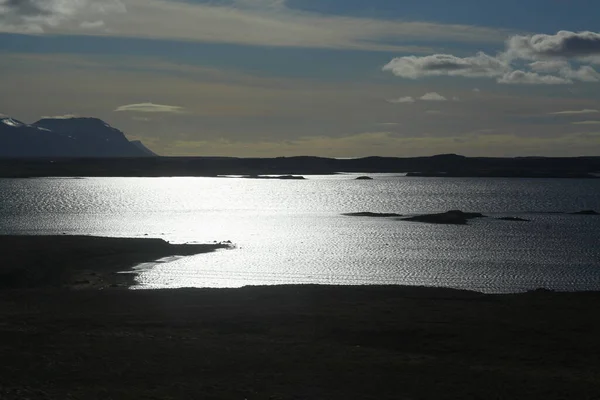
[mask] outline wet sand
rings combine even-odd
[[[33,289],[0,289],[0,399],[384,399],[597,399],[600,395],[600,323],[597,310],[600,293],[558,293],[543,291],[511,295],[487,295],[471,292],[434,288],[364,286],[360,287],[305,286],[250,287],[238,289],[196,289],[152,291],[115,288],[76,290],[45,286]]]

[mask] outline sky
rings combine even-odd
[[[124,132],[129,139],[139,139],[159,155],[266,157],[306,155],[333,157],[389,156],[407,157],[451,153],[473,156],[600,156],[600,1],[592,0],[403,0],[0,0],[0,113],[31,124],[43,117],[98,117]]]

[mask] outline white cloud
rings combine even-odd
[[[422,57],[410,56],[395,58],[383,67],[383,71],[390,71],[395,75],[403,78],[416,79],[429,76],[458,76],[475,78],[480,77],[499,77],[511,69],[504,61],[481,52],[475,56],[462,58],[447,54],[436,54]]]
[[[589,56],[600,55],[600,33],[586,31],[582,32],[560,31],[554,35],[541,34],[529,35],[516,35],[510,38],[507,42],[507,52],[508,57],[533,60],[553,58],[577,58]]]
[[[179,114],[184,112],[184,108],[177,106],[165,105],[150,103],[140,103],[136,104],[132,104],[120,106],[113,111],[118,112],[131,112],[154,113],[172,113]]]
[[[549,85],[568,84],[573,82],[569,80],[564,78],[550,75],[541,75],[537,73],[533,72],[528,72],[517,70],[506,74],[502,77],[497,80],[498,83],[505,84],[514,84]]]
[[[456,96],[453,96],[452,99],[452,101],[456,101],[454,102],[460,101],[460,98]]]
[[[570,84],[575,81],[588,82],[600,82],[600,73],[587,63],[600,62],[600,33],[559,31],[556,35],[513,35],[506,43],[505,51],[494,56],[481,52],[469,57],[459,57],[448,54],[436,54],[425,56],[405,56],[392,59],[383,69],[403,78],[414,79],[435,76],[457,76],[469,78],[495,78],[499,84],[532,84],[547,85]],[[571,62],[579,63],[577,67],[572,67]],[[534,61],[523,66],[524,61]]]
[[[435,92],[429,92],[431,93],[427,93],[421,97],[420,96],[420,100],[427,101],[447,101],[447,98]]]
[[[591,109],[583,109],[581,110],[570,110],[555,112],[549,114],[552,115],[574,115],[585,114],[598,113],[600,112],[599,110]]]
[[[600,121],[598,120],[588,120],[586,121],[582,121],[572,122],[572,124],[577,125],[600,125]]]
[[[392,99],[386,100],[390,103],[395,103],[393,104],[400,103],[413,103],[416,101],[413,97],[407,96],[405,97],[401,97],[396,99]]]
[[[471,90],[476,93],[480,93],[482,91],[478,88],[475,88]]]

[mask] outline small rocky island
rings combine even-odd
[[[305,180],[305,176],[293,175],[279,175],[275,176],[265,175],[249,175],[247,176],[243,176],[243,178],[250,179],[265,179],[270,180],[268,179],[275,180]]]
[[[600,213],[599,213],[594,210],[581,210],[583,211],[573,212],[569,214],[576,215],[600,215]]]
[[[347,213],[341,214],[345,216],[364,217],[384,218],[389,217],[399,217],[403,216],[401,214],[391,213],[384,213],[364,212],[355,212],[351,213]]]
[[[502,217],[498,218],[495,219],[505,221],[522,222],[531,222],[529,221],[531,220],[518,217]]]
[[[360,176],[355,179],[356,180],[373,180],[373,178],[369,176]]]
[[[477,218],[485,218],[486,216],[480,213],[469,213],[458,210],[453,210],[443,213],[425,214],[407,218],[402,219],[403,221],[418,222],[430,223],[439,224],[444,224],[465,225],[469,220]]]

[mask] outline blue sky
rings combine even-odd
[[[598,155],[600,151],[600,32],[596,16],[600,14],[600,2],[585,0],[471,1],[411,0],[399,2],[379,0],[222,0],[181,2],[170,0],[26,0],[8,2],[0,0],[0,83],[4,89],[0,101],[0,113],[31,122],[43,116],[97,116],[123,130],[129,137],[143,140],[152,149],[164,155],[224,155],[247,156],[310,155],[345,157],[374,155],[409,156],[454,152],[469,155]]]

